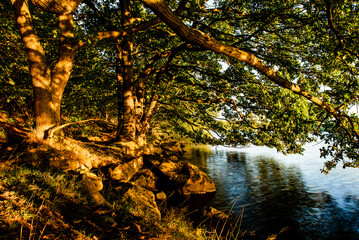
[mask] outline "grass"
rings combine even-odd
[[[161,236],[162,238],[166,239],[179,239],[177,240],[184,239],[206,239],[206,230],[202,228],[194,228],[192,223],[187,216],[188,212],[186,208],[172,208],[168,209],[164,208],[162,212],[162,220],[158,227],[161,231],[165,233],[165,236]],[[166,237],[167,234],[167,238]]]
[[[81,172],[71,171],[64,172],[55,170],[51,168],[35,167],[27,158],[29,154],[24,154],[31,145],[27,147],[23,145],[5,146],[6,153],[0,160],[0,239],[146,239],[205,239],[205,231],[195,229],[190,221],[182,211],[163,208],[161,212],[162,216],[161,220],[155,222],[137,217],[134,213],[135,206],[123,205],[116,194],[116,186],[107,181],[102,193],[112,205],[111,209],[92,205],[88,202],[86,193],[81,189]],[[89,148],[79,143],[74,144],[70,141],[63,143],[57,142],[44,148],[49,148],[68,157],[85,158],[97,158],[102,157],[111,158],[111,154],[107,155],[101,148],[99,152],[94,148]],[[112,157],[118,157],[115,153]]]
[[[0,175],[1,180],[0,187],[0,226],[5,234],[2,238],[10,237],[34,239],[40,239],[46,236],[50,238],[54,237],[53,232],[57,233],[59,237],[72,237],[80,235],[75,230],[70,228],[63,220],[64,216],[63,212],[64,208],[68,207],[72,204],[77,205],[86,204],[85,199],[79,192],[67,175],[60,173],[42,172],[26,164],[9,164],[1,168]]]
[[[50,167],[40,167],[27,159],[34,156],[40,159],[45,156],[54,158],[58,157],[60,165],[72,159],[95,168],[96,163],[115,162],[122,156],[119,152],[112,148],[103,148],[98,145],[89,145],[80,141],[66,138],[61,138],[39,147],[25,144],[27,143],[8,145],[5,141],[5,131],[0,127],[0,149],[7,153],[0,157],[0,233],[0,239],[77,239],[172,239],[176,240],[191,239],[205,240],[240,239],[244,237],[246,232],[241,230],[241,223],[242,215],[237,216],[234,222],[226,219],[221,222],[213,219],[214,224],[196,224],[190,219],[188,210],[183,207],[170,207],[163,201],[159,207],[162,217],[157,221],[151,221],[151,217],[147,218],[138,217],[136,205],[124,204],[120,200],[118,189],[120,183],[110,181],[104,172],[97,168],[95,173],[104,179],[104,189],[100,192],[110,204],[112,208],[95,206],[88,201],[88,197],[81,187],[81,171],[58,171]],[[34,155],[28,154],[29,148],[36,150]],[[272,235],[270,239],[275,239],[277,235]],[[231,209],[236,202],[234,199]]]
[[[120,204],[114,204],[114,209],[108,209],[94,208],[88,204],[86,197],[79,188],[77,182],[77,177],[68,173],[45,171],[41,171],[25,163],[11,163],[1,168],[0,175],[0,229],[3,234],[0,239],[137,239],[145,236],[160,239],[205,239],[205,231],[194,229],[192,223],[185,215],[185,211],[177,209],[162,209],[162,219],[158,222],[152,222],[134,217],[128,210],[131,206],[124,206]]]

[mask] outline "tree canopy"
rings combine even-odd
[[[329,170],[340,161],[344,161],[344,166],[357,167],[359,156],[358,128],[359,118],[349,110],[357,103],[359,81],[358,77],[359,21],[357,1],[307,0],[272,1],[222,0],[209,1],[199,0],[146,0],[138,1],[122,0],[85,0],[77,7],[80,1],[66,1],[73,4],[71,9],[53,11],[45,6],[56,6],[56,0],[33,0],[34,5],[45,9],[45,13],[35,7],[31,9],[36,33],[39,37],[41,44],[47,46],[47,60],[49,67],[56,58],[57,47],[49,43],[63,35],[49,19],[54,17],[53,13],[62,14],[73,11],[74,27],[74,38],[80,48],[76,56],[68,85],[62,103],[63,111],[72,116],[118,116],[119,130],[126,139],[157,131],[198,142],[233,145],[253,144],[270,146],[286,153],[300,153],[304,144],[320,137],[328,145],[320,151],[323,157],[328,157],[325,170]],[[14,21],[4,16],[11,15],[10,5],[2,5],[1,24],[7,28],[2,28],[1,66],[4,70],[1,79],[1,92],[8,95],[11,87],[11,96],[23,96],[29,89],[24,78],[29,71],[24,61],[25,51],[19,43],[9,39],[20,39]],[[10,96],[6,101],[20,101]],[[67,42],[60,39],[60,45]]]

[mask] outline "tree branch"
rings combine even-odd
[[[229,98],[225,98],[211,99],[209,98],[201,100],[202,99],[196,99],[180,97],[177,99],[184,101],[188,101],[198,103],[206,103],[210,104],[214,103],[227,102],[232,104],[235,110],[242,120],[250,127],[254,129],[259,129],[260,127],[253,126],[252,124],[248,122],[247,117],[242,114],[238,108],[237,104],[236,104],[235,100]]]
[[[99,32],[97,38],[100,40],[107,38],[117,38],[145,30],[161,22],[161,18],[157,17],[153,19],[130,28],[121,30],[113,31]],[[175,11],[176,14],[180,14],[185,8],[185,6],[188,1],[189,0],[182,0],[179,4],[177,9]]]
[[[54,133],[59,130],[63,128],[67,127],[71,125],[87,122],[92,121],[101,121],[107,123],[108,123],[108,122],[102,119],[88,119],[84,120],[73,122],[68,123],[57,126],[54,127],[48,130],[48,133],[47,138],[52,138]]]
[[[278,85],[306,98],[326,111],[331,114],[337,119],[340,119],[340,114],[330,105],[309,93],[303,90],[300,86],[285,79],[277,75],[274,69],[267,66],[253,54],[244,51],[232,46],[218,42],[217,40],[202,32],[191,28],[183,23],[175,13],[171,11],[167,4],[162,0],[141,0],[174,31],[184,40],[196,44],[220,54],[222,54],[246,63],[254,68]]]

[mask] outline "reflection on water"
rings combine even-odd
[[[223,210],[231,210],[237,215],[245,208],[241,228],[254,233],[251,239],[266,239],[269,235],[279,233],[282,228],[289,228],[279,235],[277,239],[359,239],[359,169],[336,169],[326,176],[319,171],[324,162],[319,157],[318,147],[310,147],[303,156],[299,155],[285,156],[267,148],[259,147],[242,148],[238,149],[221,147],[193,146],[188,148],[183,160],[190,162],[200,167],[215,182],[217,189],[216,195],[211,205],[216,208]],[[235,206],[231,205],[235,200]]]

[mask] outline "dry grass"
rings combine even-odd
[[[101,194],[112,204],[112,208],[96,207],[87,202],[87,197],[80,187],[81,164],[89,169],[121,160],[121,151],[110,146],[97,143],[88,143],[68,138],[58,137],[41,146],[28,144],[26,141],[12,145],[1,144],[5,153],[0,159],[0,231],[2,235],[0,239],[179,239],[236,239],[241,237],[242,232],[236,232],[232,229],[229,235],[219,227],[210,231],[203,225],[195,229],[192,221],[188,217],[188,211],[180,207],[167,209],[164,203],[161,209],[162,219],[156,222],[138,218],[129,210],[131,206],[125,206],[120,203],[114,187],[108,182]],[[26,153],[33,149],[39,159],[58,156],[58,163],[62,164],[70,160],[75,160],[80,164],[78,170],[65,172],[54,170],[54,168],[39,168],[31,165],[29,159],[24,159],[33,156]],[[44,155],[37,154],[44,149]],[[0,137],[9,133],[2,134],[0,126]],[[236,223],[240,225],[240,221]]]
[[[118,161],[121,155],[113,149],[94,146],[66,138],[58,139],[44,145],[33,145],[25,141],[19,142],[13,145],[3,145],[4,155],[0,157],[0,239],[152,239],[204,239],[204,230],[195,230],[185,215],[177,211],[163,209],[161,220],[157,222],[145,221],[136,217],[128,211],[128,207],[117,203],[118,197],[110,185],[106,186],[102,193],[112,205],[112,209],[96,207],[87,202],[87,197],[80,186],[81,171],[58,171],[53,168],[40,168],[32,165],[33,161],[25,158],[36,156],[39,160],[60,155],[59,162],[74,159],[80,162],[89,162]],[[32,149],[35,155],[26,154]],[[41,150],[45,154],[40,154]]]
[[[205,230],[195,230],[183,211],[171,209],[162,211],[162,219],[157,222],[145,221],[137,218],[126,209],[130,207],[114,203],[114,209],[94,208],[88,203],[77,183],[76,175],[71,175],[67,173],[45,171],[41,171],[27,164],[18,162],[14,164],[1,165],[0,174],[0,231],[3,235],[0,239],[142,239],[146,238],[171,239],[205,239]]]
[[[25,165],[14,165],[10,164],[6,166],[2,165],[0,172],[0,177],[2,180],[0,184],[0,227],[4,234],[3,239],[39,239],[43,238],[54,239],[67,238],[67,237],[84,239],[84,235],[71,228],[63,219],[62,207],[71,203],[78,204],[83,203],[82,198],[77,192],[75,186],[67,179],[65,175],[59,174],[52,175],[48,172],[42,172]]]

